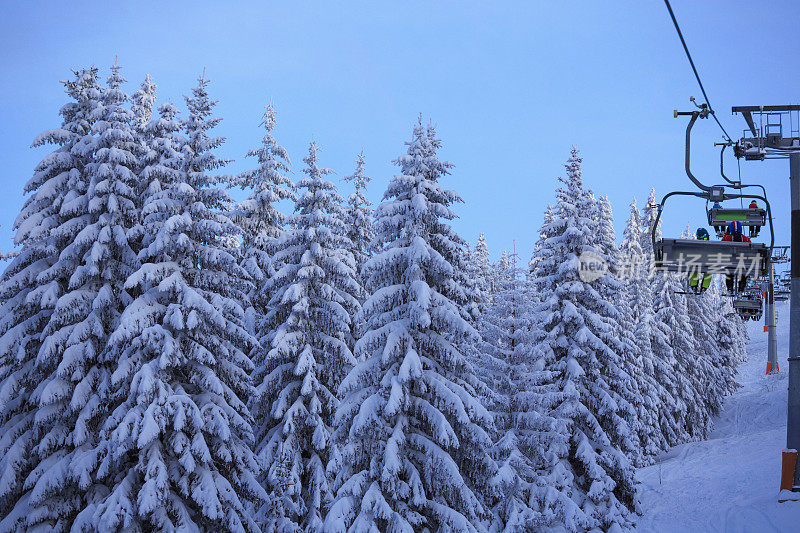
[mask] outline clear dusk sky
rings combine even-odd
[[[459,191],[466,203],[457,207],[459,232],[472,243],[485,231],[493,257],[516,242],[517,250],[526,261],[572,144],[581,148],[586,186],[611,197],[619,238],[634,194],[642,206],[652,185],[660,196],[672,189],[692,189],[683,169],[685,118],[672,119],[672,109],[691,110],[688,96],[702,97],[662,0],[582,0],[506,2],[320,2],[87,2],[65,2],[5,2],[0,20],[0,185],[0,252],[13,249],[11,227],[23,200],[22,188],[46,150],[28,148],[38,132],[60,125],[59,109],[67,100],[59,81],[71,77],[70,69],[97,65],[104,78],[117,56],[131,94],[149,72],[159,87],[158,102],[170,98],[185,110],[183,99],[205,67],[222,121],[215,133],[228,138],[218,154],[235,159],[226,172],[238,172],[255,164],[244,152],[257,145],[263,133],[258,125],[264,106],[271,100],[278,111],[277,140],[287,148],[298,175],[312,134],[322,148],[320,163],[337,171],[338,179],[352,172],[356,155],[363,148],[373,181],[367,196],[377,203],[396,168],[390,162],[404,151],[418,113],[435,122],[444,145],[441,155],[457,165],[444,185]],[[743,119],[730,113],[731,106],[800,103],[800,1],[673,0],[673,6],[712,103],[728,132],[737,139],[745,126]],[[742,162],[743,179],[763,182],[773,203],[778,244],[788,244],[788,161]],[[695,126],[693,172],[706,182],[719,182],[717,142],[722,134],[710,119]],[[665,233],[706,224],[703,201],[679,200],[665,214]],[[728,173],[736,176],[736,161],[731,155],[726,161]]]

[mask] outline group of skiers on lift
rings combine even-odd
[[[710,286],[712,275],[709,273],[703,273],[696,271],[692,271],[689,276],[689,285],[691,290],[697,294],[701,294]],[[750,243],[751,239],[743,234],[742,229],[742,225],[740,221],[732,221],[728,225],[724,235],[721,240],[724,242],[745,242]],[[747,277],[743,275],[738,276],[738,280],[735,279],[736,275],[728,274],[726,277],[726,286],[729,292],[744,292],[747,284]],[[709,241],[709,232],[703,227],[697,229],[696,236],[696,240]],[[757,210],[758,206],[754,200],[748,207]],[[750,227],[751,236],[755,236],[757,231],[754,233],[754,227]],[[720,208],[719,203],[715,203],[713,208]]]

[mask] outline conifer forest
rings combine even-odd
[[[458,164],[444,159],[434,116],[409,116],[406,136],[396,139],[395,169],[385,190],[372,190],[369,152],[353,153],[351,168],[326,168],[323,137],[310,137],[305,152],[291,154],[282,146],[280,105],[270,104],[259,118],[263,137],[251,139],[246,172],[227,174],[214,85],[205,73],[184,96],[158,92],[156,81],[126,82],[124,70],[117,63],[109,69],[76,68],[65,82],[62,106],[52,110],[52,126],[32,141],[44,154],[23,187],[24,202],[14,221],[14,248],[0,268],[0,531],[494,532],[634,530],[642,514],[642,480],[636,476],[677,446],[709,439],[728,396],[738,390],[737,368],[747,360],[748,332],[717,276],[701,296],[687,296],[685,276],[652,270],[656,194],[614,208],[604,192],[584,184],[579,147],[563,146],[561,175],[545,187],[549,201],[536,241],[511,250],[494,249],[483,235],[471,243],[454,229],[454,220],[468,208],[458,193]],[[587,253],[607,267],[598,279],[586,279],[580,267]],[[614,218],[626,221],[622,235],[615,234]]]

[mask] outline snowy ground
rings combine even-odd
[[[639,530],[647,532],[800,532],[800,502],[777,503],[780,474],[781,452],[785,447],[789,307],[785,301],[777,305],[778,317],[778,341],[780,374],[766,376],[766,335],[763,331],[763,322],[748,322],[751,340],[748,346],[748,361],[740,367],[738,380],[742,387],[728,400],[709,440],[685,444],[674,448],[662,457],[659,463],[639,470],[643,516],[639,521]]]

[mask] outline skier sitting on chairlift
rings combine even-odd
[[[757,226],[750,226],[749,231],[751,239],[752,238],[757,236],[759,232],[759,227]],[[758,209],[758,205],[756,201],[754,199],[749,205],[750,210],[751,209]]]
[[[750,243],[751,239],[748,237],[743,235],[741,222],[737,221],[733,221],[728,225],[728,230],[722,240],[726,242],[745,242]],[[743,292],[746,288],[747,278],[745,275],[740,275],[738,283],[738,290],[735,291],[734,275],[729,273],[726,277],[726,286],[729,292]]]
[[[721,237],[724,234],[725,230],[725,226],[714,226],[714,229],[717,234],[717,237]],[[722,207],[720,203],[719,202],[715,202],[712,207],[712,208],[717,209],[721,209]]]
[[[699,271],[691,271],[689,277],[689,286],[692,291],[697,294],[702,294],[710,286],[712,275],[707,273],[702,273]],[[698,228],[696,234],[696,240],[709,241],[709,232],[704,228]]]

